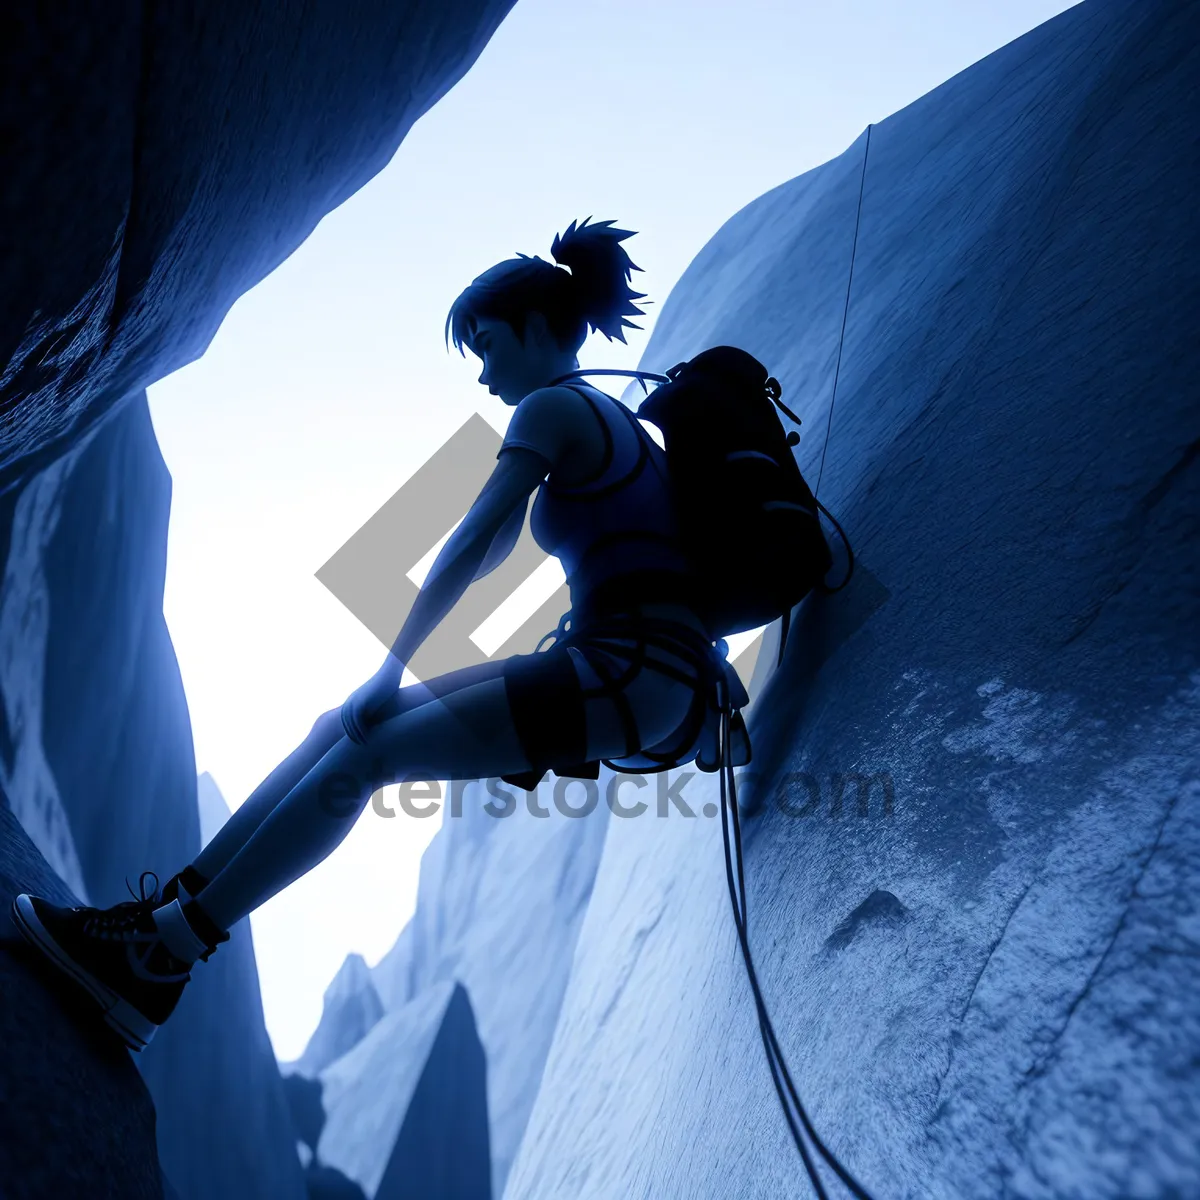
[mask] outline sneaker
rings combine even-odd
[[[79,986],[101,1006],[103,1018],[131,1050],[140,1051],[148,1045],[158,1028],[171,1015],[190,976],[189,966],[170,952],[160,939],[152,912],[163,902],[156,876],[147,871],[140,879],[141,897],[103,910],[84,906],[66,908],[27,894],[17,895],[11,909],[16,928],[61,972]],[[155,889],[148,895],[144,885],[148,876],[154,879]]]

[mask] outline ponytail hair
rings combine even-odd
[[[612,220],[589,225],[590,217],[577,225],[574,220],[563,234],[554,238],[551,249],[557,267],[539,257],[522,255],[501,262],[475,279],[456,299],[447,317],[446,336],[460,352],[471,343],[477,319],[483,317],[506,321],[523,342],[527,314],[542,311],[552,334],[562,348],[577,351],[588,335],[589,328],[625,343],[624,328],[642,328],[625,318],[645,313],[632,302],[646,296],[628,288],[631,271],[639,270],[619,243],[635,232],[615,228]]]

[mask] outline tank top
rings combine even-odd
[[[602,428],[605,448],[600,467],[590,478],[569,487],[557,482],[553,469],[540,486],[530,517],[530,532],[541,549],[558,558],[566,574],[575,621],[593,613],[614,611],[627,604],[662,602],[690,603],[693,594],[691,566],[678,541],[678,528],[669,493],[664,451],[652,440],[629,409],[596,388],[566,383],[587,401]]]

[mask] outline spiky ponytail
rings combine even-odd
[[[635,232],[618,229],[611,220],[589,225],[590,217],[578,224],[574,220],[564,233],[554,238],[550,252],[557,263],[570,270],[572,279],[571,289],[580,319],[608,338],[625,342],[624,328],[642,328],[625,318],[645,313],[632,302],[645,296],[628,287],[631,271],[642,270],[633,263],[620,243]]]
[[[589,327],[625,343],[623,328],[642,328],[625,317],[645,314],[632,302],[646,295],[629,289],[630,272],[642,269],[633,264],[620,243],[634,232],[615,228],[611,220],[589,225],[590,217],[578,225],[574,220],[563,234],[554,238],[551,252],[559,267],[538,257],[521,254],[496,265],[475,279],[456,299],[446,319],[446,336],[460,352],[473,336],[474,322],[480,317],[498,318],[510,324],[518,336],[523,338],[526,316],[535,311],[543,313],[558,344],[576,351],[587,338]]]

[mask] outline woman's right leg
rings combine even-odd
[[[267,776],[204,848],[191,865],[205,882],[212,881],[258,830],[261,825],[289,793],[344,735],[339,708],[319,716],[305,740]],[[503,661],[488,661],[452,671],[429,680],[401,687],[374,717],[376,724],[471,684],[495,677],[502,673]]]

